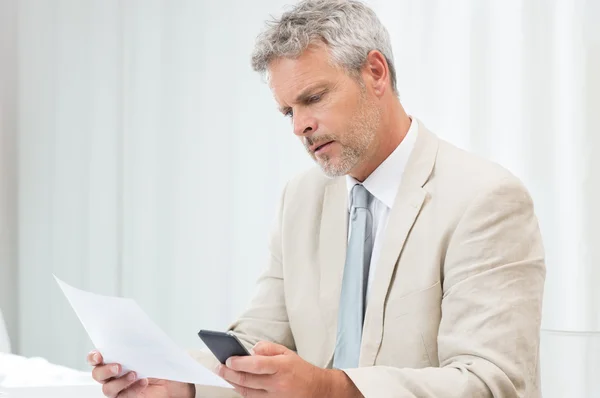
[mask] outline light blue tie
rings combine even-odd
[[[348,243],[339,306],[337,332],[337,337],[334,355],[333,367],[340,369],[354,368],[358,367],[365,309],[366,288],[368,280],[370,261],[373,247],[372,226],[372,215],[368,207],[370,201],[372,197],[363,185],[357,184],[352,189],[352,203],[350,213],[350,238]]]

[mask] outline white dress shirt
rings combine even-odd
[[[370,205],[370,209],[373,219],[372,228],[372,232],[374,240],[369,272],[366,298],[368,299],[374,274],[384,238],[383,237],[390,210],[394,204],[395,200],[407,162],[415,144],[418,132],[418,123],[416,118],[412,118],[410,127],[406,135],[402,141],[390,155],[365,180],[362,184],[369,192],[373,197]],[[349,203],[348,212],[351,208],[351,191],[354,185],[361,183],[347,174],[346,179],[349,198],[348,203]],[[352,233],[349,229],[348,236]]]

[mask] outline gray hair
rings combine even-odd
[[[389,34],[373,10],[361,2],[354,0],[302,0],[279,18],[268,21],[266,29],[258,36],[252,56],[252,67],[256,72],[266,73],[270,62],[278,58],[298,58],[309,45],[321,42],[327,45],[333,61],[354,76],[358,76],[369,52],[376,49],[385,56],[390,72],[390,78],[393,91],[397,96],[396,74]]]

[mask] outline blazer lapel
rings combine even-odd
[[[329,367],[334,353],[337,329],[338,309],[346,254],[347,242],[348,195],[344,178],[336,178],[329,183],[324,194],[319,241],[320,277],[320,296],[321,310],[327,330],[325,349],[320,367]]]
[[[419,120],[419,135],[406,167],[393,207],[390,212],[384,236],[380,257],[377,263],[367,308],[363,333],[363,338],[359,366],[373,366],[380,346],[383,334],[384,311],[385,301],[396,265],[410,231],[427,197],[427,192],[422,187],[428,179],[434,166],[438,145],[438,139],[423,126]]]

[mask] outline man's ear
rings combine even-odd
[[[387,90],[390,84],[389,80],[390,80],[389,66],[385,57],[379,50],[373,50],[367,55],[367,59],[363,68],[363,78],[366,84],[372,89],[376,96],[381,97]]]

